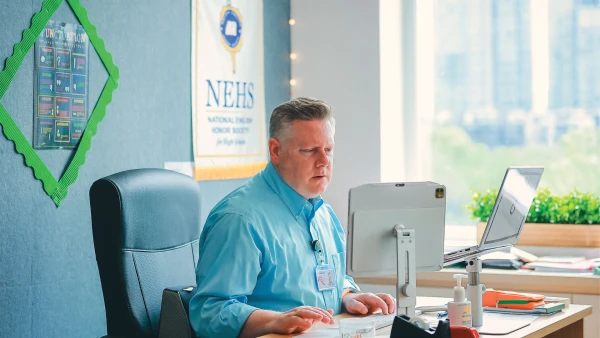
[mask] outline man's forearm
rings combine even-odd
[[[239,335],[239,338],[253,338],[272,333],[274,333],[271,325],[276,318],[280,314],[277,312],[265,310],[254,310],[251,314],[247,319],[243,326]]]

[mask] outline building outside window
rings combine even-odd
[[[546,187],[556,194],[563,195],[575,190],[600,194],[600,2],[595,0],[435,0],[431,1],[416,1],[417,11],[416,37],[417,53],[434,54],[420,59],[433,61],[417,67],[433,67],[433,76],[420,79],[422,85],[417,86],[417,100],[433,99],[433,111],[421,115],[429,131],[419,136],[428,139],[432,149],[426,168],[433,179],[446,185],[448,190],[447,224],[475,224],[464,206],[470,203],[473,190],[498,189],[507,166],[515,165],[541,165],[546,168],[540,187]],[[418,23],[425,11],[430,14],[431,33]],[[423,107],[432,107],[422,102]]]

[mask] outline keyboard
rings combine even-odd
[[[381,313],[371,315],[367,317],[370,319],[375,321],[375,326],[376,330],[392,325],[396,314],[391,314],[385,315]]]

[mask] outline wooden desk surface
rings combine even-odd
[[[583,318],[592,314],[592,306],[588,305],[583,305],[571,304],[559,313],[549,316],[540,316],[529,325],[510,334],[506,335],[479,335],[482,337],[488,337],[517,338],[523,337],[532,338],[545,337],[574,323],[581,321],[581,335],[583,335]],[[417,306],[445,304],[451,298],[428,297],[417,297]],[[563,337],[575,337],[577,336],[568,334]],[[484,314],[484,322],[485,320],[485,312]]]
[[[572,304],[560,313],[549,316],[540,316],[532,323],[528,326],[523,328],[503,337],[511,338],[524,337],[530,338],[545,337],[576,322],[581,321],[581,326],[578,330],[578,334],[583,335],[583,324],[582,319],[592,314],[592,306],[588,305],[582,305]],[[565,334],[564,337],[576,337],[576,335]],[[484,337],[496,337],[498,336],[481,335]]]
[[[592,307],[588,305],[583,305],[571,304],[566,308],[562,312],[551,316],[540,316],[528,326],[507,335],[497,336],[499,335],[481,335],[481,337],[491,337],[514,338],[520,337],[533,338],[544,337],[575,323],[592,314]],[[426,297],[417,297],[417,306],[443,304],[447,302],[450,298]],[[391,331],[391,326],[387,327],[377,331],[377,335],[388,337]],[[265,338],[295,337],[301,334],[284,335],[270,334],[261,337]],[[314,325],[310,331],[314,330],[325,329],[332,326],[320,323]],[[352,315],[344,314],[335,316],[336,325],[339,323],[339,319],[350,317]]]
[[[569,273],[543,273],[526,270],[513,270],[483,269],[480,276],[481,282],[489,288],[504,290],[517,290],[521,292],[543,293],[564,293],[579,294],[600,295],[600,276],[584,275]],[[453,288],[456,283],[452,277],[453,274],[460,273],[466,273],[464,269],[456,269],[452,268],[434,272],[421,272],[417,273],[417,287]],[[390,285],[396,285],[396,275],[391,276],[373,277],[358,277],[354,280],[359,284]]]

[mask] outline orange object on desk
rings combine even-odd
[[[480,337],[478,332],[476,329],[462,326],[450,326],[450,328],[451,338],[478,338]]]
[[[544,295],[525,293],[520,293],[507,291],[503,291],[491,289],[487,289],[482,298],[484,308],[485,307],[493,307],[517,309],[527,310],[531,310],[538,306],[544,305]],[[509,301],[512,300],[522,300],[528,302],[525,304],[498,304],[498,301]]]

